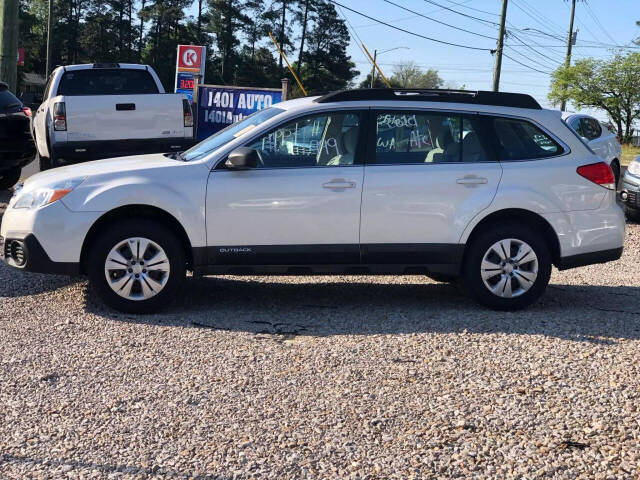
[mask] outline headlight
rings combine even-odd
[[[21,192],[11,201],[13,208],[18,209],[34,209],[54,202],[64,197],[84,181],[86,177],[69,179],[47,186],[44,186],[28,192]]]
[[[638,156],[633,160],[632,160],[628,167],[628,172],[633,175],[638,176],[640,176],[640,156]]]

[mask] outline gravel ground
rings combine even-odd
[[[640,225],[629,225],[624,256],[619,262],[554,273],[546,297],[531,309],[518,313],[496,313],[477,307],[451,286],[416,277],[213,277],[189,280],[187,292],[178,305],[158,316],[130,316],[110,311],[88,292],[85,280],[19,273],[0,265],[0,479],[118,478],[122,479],[339,478],[640,478]]]

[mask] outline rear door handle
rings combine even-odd
[[[480,177],[473,175],[469,175],[462,178],[458,178],[456,181],[457,184],[470,185],[486,184],[488,183],[488,179],[484,177]]]
[[[119,111],[132,111],[136,109],[136,105],[133,103],[124,103],[120,104],[116,104],[116,110]]]
[[[323,188],[335,190],[339,190],[349,188],[356,188],[356,182],[343,179],[333,179],[328,182],[322,184]]]

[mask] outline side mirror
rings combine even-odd
[[[258,166],[259,160],[258,152],[254,149],[247,147],[238,147],[229,154],[225,164],[226,168],[239,170],[255,168]]]

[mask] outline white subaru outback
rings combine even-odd
[[[371,90],[344,91],[285,102],[255,113],[181,154],[160,154],[113,159],[55,169],[31,177],[10,201],[0,228],[0,252],[10,267],[29,271],[63,274],[87,274],[93,287],[109,306],[128,312],[152,312],[170,302],[182,288],[187,269],[196,275],[257,274],[419,274],[446,281],[458,279],[474,299],[493,309],[520,309],[537,300],[548,285],[552,266],[563,269],[619,259],[624,239],[624,214],[616,202],[613,173],[562,120],[558,112],[543,109],[530,95],[442,90]]]

